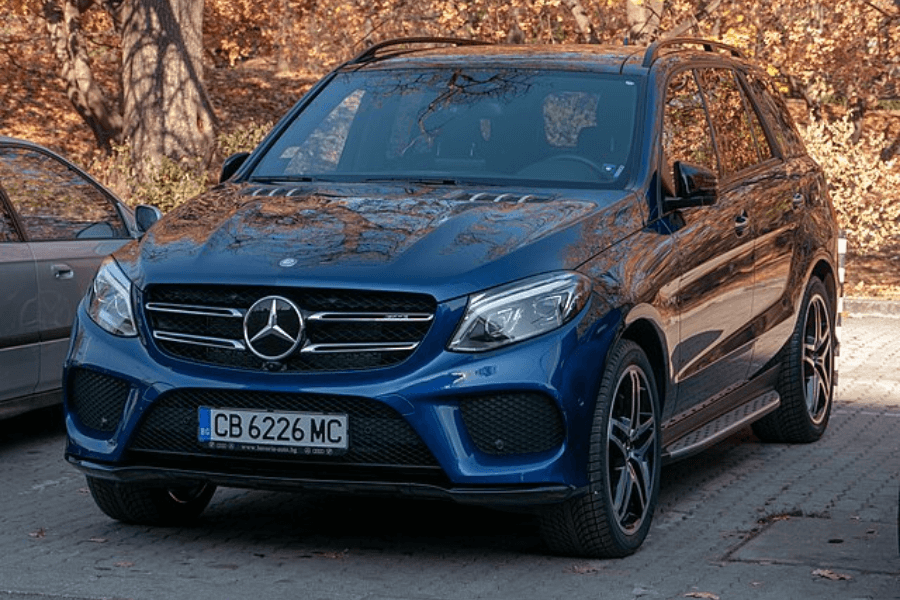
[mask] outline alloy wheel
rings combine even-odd
[[[651,500],[656,464],[656,446],[657,442],[654,406],[647,377],[643,370],[636,365],[630,365],[619,377],[613,399],[608,428],[608,487],[619,528],[628,535],[638,530],[648,515]]]
[[[810,300],[807,309],[804,337],[803,363],[804,392],[807,409],[813,422],[817,424],[824,418],[830,399],[833,375],[833,338],[827,305],[823,297],[816,295]]]

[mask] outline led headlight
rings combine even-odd
[[[92,320],[105,330],[115,335],[122,336],[136,336],[135,324],[131,307],[131,283],[114,260],[109,256],[101,265],[95,277],[89,293],[88,313]]]
[[[534,277],[476,294],[470,297],[466,313],[447,348],[454,351],[473,352],[490,350],[537,336],[562,326],[576,316],[586,304],[590,295],[590,282],[585,276],[572,272],[565,272]]]

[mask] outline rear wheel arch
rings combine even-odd
[[[807,281],[813,277],[817,278],[822,281],[827,290],[832,310],[837,306],[838,289],[837,278],[833,267],[827,260],[820,259],[813,268]]]

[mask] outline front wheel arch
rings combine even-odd
[[[632,341],[642,349],[646,355],[652,368],[656,386],[660,412],[664,411],[666,404],[666,393],[668,388],[669,374],[666,346],[662,334],[658,329],[655,324],[645,319],[640,319],[628,325],[619,338]]]

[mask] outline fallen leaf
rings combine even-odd
[[[29,533],[29,536],[33,538],[40,539],[44,538],[46,536],[46,532],[44,528],[39,528],[37,531]]]
[[[116,562],[114,566],[124,568],[129,568],[134,566],[134,562],[125,561]]]
[[[844,580],[850,581],[853,578],[849,575],[835,572],[831,570],[827,569],[817,569],[812,572],[813,575],[835,581]]]
[[[698,598],[710,600],[720,600],[719,596],[710,592],[689,592],[685,594],[684,593],[684,597],[694,598]]]
[[[588,564],[576,564],[566,569],[567,572],[575,574],[582,575],[590,574],[598,572],[598,568]]]
[[[88,540],[89,541],[95,543],[106,543],[108,540],[105,538],[97,537],[93,537]]]

